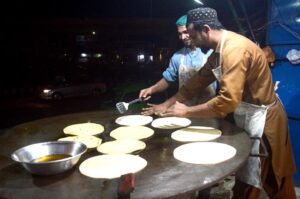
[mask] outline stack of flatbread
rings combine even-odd
[[[66,134],[71,135],[73,136],[64,137],[57,140],[60,141],[77,141],[81,142],[87,146],[87,148],[95,148],[101,144],[102,140],[94,135],[96,135],[100,134],[104,131],[104,127],[100,124],[92,123],[80,123],[76,124],[70,125],[64,128],[63,131]]]
[[[146,125],[152,122],[153,118],[151,116],[137,115],[125,115],[127,116],[123,116],[116,119],[115,122],[120,125],[131,126],[141,126]]]
[[[191,122],[188,118],[174,117],[165,117],[163,118],[159,118],[154,120],[151,124],[154,128],[165,129],[173,129],[185,127],[190,125],[191,123]]]
[[[102,133],[104,131],[104,127],[100,124],[92,123],[78,123],[80,124],[75,124],[68,126],[63,129],[63,131],[65,134],[76,135],[96,135]]]
[[[130,173],[135,173],[143,169],[147,165],[147,161],[144,159],[138,156],[127,154],[115,154],[113,155],[101,155],[93,157],[90,158],[86,160],[80,165],[79,169],[82,174],[92,178],[98,178],[111,179],[120,177],[122,175]]]
[[[92,149],[90,148],[95,148],[101,144],[102,140],[99,138],[94,136],[88,135],[81,135],[77,136],[70,136],[58,139],[58,141],[78,141],[86,145],[88,147],[86,148]]]
[[[210,127],[196,126],[188,126],[190,127],[180,129],[172,133],[171,138],[177,141],[184,142],[194,142],[192,143],[185,144],[178,147],[173,151],[173,155],[175,159],[185,162],[189,163],[198,164],[217,164],[225,161],[234,157],[236,153],[236,149],[229,145],[221,143],[213,142],[207,142],[215,139],[221,136],[222,132],[218,129]]]
[[[213,140],[221,136],[222,132],[218,129],[212,128],[213,127],[195,126],[189,126],[189,127],[181,129],[176,131],[171,134],[171,138],[177,141],[184,142],[207,141]]]
[[[221,143],[213,142],[195,142],[193,143],[185,144],[178,147],[174,150],[173,154],[175,158],[181,161],[189,163],[198,164],[215,164],[223,162],[235,156],[236,152],[235,148],[229,145]]]
[[[118,140],[106,142],[98,146],[97,149],[100,152],[104,154],[124,154],[131,153],[145,149],[146,145],[144,142],[138,140],[130,139],[122,139]]]
[[[103,132],[104,128],[102,125],[93,123],[82,123],[70,125],[63,129],[64,134],[73,135],[58,139],[61,141],[78,141],[84,143],[89,148],[95,148],[96,146],[99,152],[106,154],[89,158],[80,165],[79,169],[82,174],[92,178],[99,178],[110,179],[117,178],[125,174],[138,172],[144,168],[147,164],[146,160],[138,156],[127,154],[125,153],[131,153],[145,148],[146,144],[139,140],[153,135],[153,130],[142,126],[134,127],[130,126],[115,130],[112,135],[118,140],[105,143],[101,145],[101,139],[94,136]],[[125,139],[125,134],[128,133],[130,139]],[[147,118],[149,124],[152,120],[152,118]],[[139,121],[139,124],[145,123],[145,119],[144,121]],[[134,124],[131,119],[128,123]],[[121,118],[120,123],[125,122]]]
[[[138,115],[129,115],[131,116],[126,116],[118,118],[116,121],[117,123],[125,125],[129,125],[128,126],[118,127],[118,128],[111,131],[110,136],[116,139],[117,140],[113,141],[107,142],[101,145],[97,148],[98,151],[105,154],[123,154],[136,152],[145,149],[146,145],[144,142],[140,141],[141,140],[149,137],[153,135],[154,131],[151,129],[147,127],[142,126],[130,125],[128,124],[145,124],[147,119],[148,123],[152,121],[152,116],[151,118],[147,117],[141,117]],[[143,118],[146,120],[139,120],[135,121],[138,118]],[[134,120],[130,120],[133,118]]]
[[[142,126],[127,126],[125,127],[119,127],[114,130],[110,132],[110,136],[116,139],[131,139],[140,140],[145,139],[150,137],[154,134],[154,130],[153,130],[150,128]]]

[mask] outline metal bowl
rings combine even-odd
[[[72,168],[79,160],[82,154],[86,152],[87,148],[86,146],[80,142],[72,141],[55,141],[51,142],[46,142],[29,145],[21,148],[15,151],[10,157],[15,161],[21,163],[26,170],[33,174],[44,175],[48,175],[57,174],[68,170]],[[51,154],[54,158],[56,155],[61,157],[62,159],[40,162],[36,162],[36,160],[45,157],[51,157]],[[60,156],[64,156],[63,158]],[[66,156],[70,157],[65,157]]]

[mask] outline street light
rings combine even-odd
[[[193,1],[199,4],[204,5],[204,3],[200,0],[195,0]]]
[[[81,53],[81,57],[87,57],[87,54],[85,53]]]

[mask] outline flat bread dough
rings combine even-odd
[[[141,126],[146,125],[152,122],[153,118],[151,116],[137,115],[125,115],[127,116],[123,116],[116,119],[115,122],[120,125],[131,126]]]
[[[191,123],[191,122],[188,118],[174,117],[165,117],[163,118],[159,118],[154,120],[151,125],[155,128],[164,129],[173,129],[185,127],[190,125]]]
[[[110,136],[116,139],[133,139],[137,140],[144,139],[150,137],[154,134],[154,130],[153,130],[150,128],[142,126],[128,126],[124,127],[121,127],[117,128],[112,131],[111,130]]]
[[[123,175],[130,173],[135,173],[143,169],[147,165],[147,161],[139,156],[127,154],[117,154],[113,155],[101,155],[93,157],[90,158],[86,160],[80,165],[79,169],[82,174],[92,178],[99,178],[110,179],[117,178]]]
[[[213,127],[195,126],[189,126],[189,127],[181,129],[176,131],[171,134],[171,138],[177,141],[184,142],[207,141],[210,141],[215,139],[221,136],[222,132],[218,129],[212,128]]]
[[[102,125],[94,123],[78,123],[80,124],[75,124],[68,126],[63,129],[63,131],[65,134],[76,135],[96,135],[102,133],[104,131],[104,127]]]
[[[138,140],[130,139],[122,139],[118,140],[106,142],[102,144],[97,147],[97,151],[98,151],[105,154],[125,154],[130,153],[141,150],[145,149],[146,145],[144,142]]]
[[[233,147],[229,145],[221,143],[213,142],[195,142],[193,143],[185,144],[178,147],[173,151],[173,156],[177,159],[184,162],[196,164],[217,164],[225,161],[234,157],[236,153],[236,149]]]
[[[101,144],[102,140],[100,138],[93,136],[67,136],[69,137],[64,137],[57,140],[60,141],[78,141],[86,145],[88,149],[89,148],[95,148],[99,145]]]

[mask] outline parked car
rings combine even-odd
[[[91,95],[95,96],[99,96],[104,93],[106,92],[107,87],[105,83],[99,82],[94,82],[80,81],[72,82],[65,81],[57,83],[50,85],[52,84],[43,87],[40,92],[39,96],[43,99],[47,99],[60,100],[64,98],[70,97],[83,96]]]

